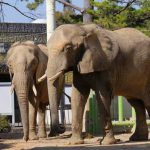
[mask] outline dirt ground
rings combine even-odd
[[[138,149],[145,150],[150,150],[150,140],[145,142],[129,142],[128,140],[131,134],[119,134],[115,136],[118,139],[120,139],[120,142],[117,144],[109,146],[105,146],[99,145],[99,137],[95,137],[90,139],[86,139],[85,142],[85,144],[79,145],[71,145],[73,146],[67,145],[68,139],[69,141],[70,132],[67,132],[57,137],[50,138],[37,140],[38,141],[32,141],[24,142],[22,139],[22,134],[18,133],[0,133],[0,150],[55,150],[92,150],[132,150],[140,150]]]

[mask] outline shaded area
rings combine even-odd
[[[130,142],[129,145],[120,145],[104,146],[94,146],[92,145],[84,146],[68,147],[69,146],[65,147],[56,147],[52,146],[44,147],[36,147],[29,150],[55,150],[53,149],[58,150],[92,150],[90,149],[95,150],[120,150],[124,149],[131,150],[142,150],[140,149],[145,150],[149,150],[150,148],[150,143],[146,144],[139,144],[133,143],[135,144],[130,145]]]
[[[17,128],[12,128],[11,132],[7,133],[0,133],[0,139],[9,139],[13,140],[14,139],[22,139],[23,137],[23,129],[21,128],[19,128],[15,127]]]
[[[0,133],[0,139],[22,139],[23,137],[23,133]]]
[[[12,144],[8,144],[4,143],[1,141],[0,142],[0,148],[1,150],[4,149],[8,149],[12,147]]]

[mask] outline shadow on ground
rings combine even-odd
[[[0,133],[0,139],[22,139],[23,137],[23,133]]]
[[[10,144],[6,144],[1,141],[0,142],[0,148],[1,150],[6,149],[6,150],[12,147],[12,145]]]
[[[97,146],[99,145],[95,146],[91,145],[85,146],[78,146],[74,147],[76,146],[67,147],[69,146],[65,147],[66,146],[62,147],[55,147],[51,146],[45,147],[36,147],[29,150],[55,150],[53,149],[58,150],[92,150],[90,149],[95,150],[150,150],[150,143],[144,144],[143,143],[141,144],[132,143],[130,146],[130,143],[126,144],[128,145],[119,145],[103,146]]]

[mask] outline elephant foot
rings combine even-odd
[[[40,138],[34,133],[30,133],[29,136],[29,140],[38,140]]]
[[[136,132],[128,139],[131,141],[147,141],[148,139],[148,133],[143,134],[142,131],[140,133],[136,133]]]
[[[115,144],[121,140],[119,139],[115,139],[114,136],[105,136],[100,142],[101,145],[106,145]]]
[[[72,136],[67,144],[68,145],[73,145],[84,144],[84,140],[81,138],[73,137]]]
[[[60,134],[64,133],[65,131],[65,127],[61,125],[60,125],[56,128],[52,128],[49,134],[48,133],[48,137],[52,137],[57,136]]]
[[[27,142],[29,140],[28,136],[23,136],[23,140]]]
[[[38,135],[39,138],[46,138],[47,136],[48,135],[44,132],[39,132]]]
[[[93,135],[89,133],[85,132],[82,132],[82,138],[85,139],[89,139],[93,138]]]

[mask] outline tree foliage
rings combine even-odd
[[[30,2],[28,1],[30,0],[22,0],[20,1],[25,1],[30,3],[27,4],[27,8],[31,9],[29,10],[33,10],[37,9],[40,4],[44,3],[44,0],[34,0],[34,2]]]
[[[90,0],[91,4],[92,5],[94,9],[90,9],[86,10],[86,12],[93,15],[93,22],[94,22],[105,28],[110,29],[112,30],[117,29],[124,27],[132,27],[137,28],[149,35],[150,35],[150,0],[98,0],[100,1],[94,0]],[[82,14],[78,15],[71,9],[64,9],[64,11],[62,12],[56,12],[56,16],[57,24],[59,25],[65,23],[78,23],[82,22]],[[31,10],[35,10],[38,6],[44,2],[44,0],[34,0],[34,2],[32,3],[28,3],[27,7]],[[70,0],[66,0],[67,2],[71,2]],[[26,0],[24,1],[28,1],[30,0]]]
[[[150,26],[150,1],[148,0],[104,0],[100,2],[97,2],[93,0],[90,0],[95,9],[93,10],[87,10],[88,13],[92,14],[94,18],[94,22],[100,25],[105,28],[112,29],[112,30],[124,27],[132,27],[137,28],[150,35]]]
[[[82,23],[82,16],[80,15],[78,15],[74,13],[69,11],[61,12],[57,11],[55,14],[56,18],[56,23],[58,26],[62,24],[71,24],[78,23]]]

